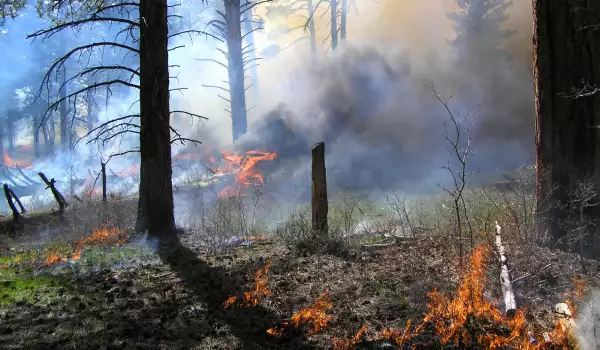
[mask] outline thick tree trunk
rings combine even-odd
[[[138,212],[136,227],[139,230],[148,230],[148,239],[158,239],[159,243],[176,241],[172,186],[171,149],[170,136],[169,85],[168,54],[167,0],[155,0],[153,1],[141,1],[139,6],[140,30],[140,153],[141,161]]]
[[[313,0],[307,0],[308,22],[308,29],[311,48],[311,53],[315,55],[317,51],[316,32],[314,17],[314,7]]]
[[[348,0],[341,0],[341,5],[340,26],[340,41],[343,41],[342,42],[346,40],[347,28],[347,20],[348,4]]]
[[[229,90],[231,107],[232,125],[233,142],[236,142],[247,130],[247,121],[246,104],[244,80],[244,69],[242,49],[241,22],[240,0],[224,0],[226,22],[227,26],[227,42],[228,64]]]
[[[59,93],[61,101],[59,105],[60,117],[60,140],[61,150],[64,152],[70,148],[70,140],[69,123],[67,115],[68,111],[67,105],[68,101],[66,99],[67,94],[66,79],[66,68],[63,66],[60,73],[60,89]]]
[[[600,84],[600,36],[600,32],[589,27],[600,24],[600,3],[581,0],[550,1],[546,0],[533,0],[534,24],[534,80],[535,84],[537,167],[537,198],[538,232],[543,235],[549,233],[549,246],[567,249],[568,222],[578,222],[577,212],[571,208],[574,204],[568,195],[579,182],[600,175],[600,132],[597,128],[600,123],[600,93],[587,97],[571,98],[574,88],[581,87],[583,82],[593,85]],[[591,228],[600,219],[600,206],[588,207],[585,214]],[[593,252],[590,248],[600,227],[596,225],[596,230],[586,237],[587,254],[600,256],[600,249]]]
[[[254,104],[258,103],[258,74],[256,58],[256,54],[255,39],[254,35],[255,27],[253,23],[252,9],[250,9],[241,14],[244,27],[245,43],[244,47],[248,47],[244,51],[247,53],[244,55],[247,62],[247,68],[250,72],[250,81],[252,85],[249,89],[250,89],[252,97],[252,103]]]
[[[331,26],[330,30],[331,42],[331,47],[332,51],[337,49],[338,43],[338,38],[337,15],[337,0],[330,0],[330,13],[331,19],[330,17]]]

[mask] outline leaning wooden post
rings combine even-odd
[[[499,256],[499,260],[501,264],[501,271],[500,275],[501,287],[503,295],[505,306],[505,315],[511,316],[515,313],[517,309],[517,305],[516,296],[513,289],[512,280],[510,276],[508,265],[508,259],[505,254],[505,250],[501,238],[501,228],[497,221],[496,223],[496,246]]]
[[[3,184],[3,186],[5,197],[10,208],[11,209],[13,218],[17,223],[20,222],[20,215],[12,199],[12,198],[8,184]]]
[[[20,208],[21,214],[23,214],[27,212],[24,207],[22,203],[18,197],[11,188],[9,188],[9,192],[14,200],[16,201]]]
[[[328,210],[327,185],[326,180],[325,153],[325,144],[322,142],[316,144],[312,149],[312,199],[311,203],[312,207],[312,223],[313,235],[316,238],[320,237],[324,238],[328,233],[328,226],[327,222]]]
[[[105,205],[107,204],[107,194],[106,173],[106,169],[105,165],[107,165],[103,162],[101,162],[101,166],[102,186],[102,200]]]
[[[59,210],[61,214],[62,214],[65,208],[65,207],[70,206],[69,205],[64,198],[60,192],[56,189],[55,185],[55,181],[54,179],[48,180],[46,176],[41,172],[39,172],[38,175],[44,182],[47,186],[46,190],[47,189],[50,188],[52,193],[56,200],[59,205]]]

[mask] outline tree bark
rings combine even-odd
[[[331,26],[330,30],[331,42],[331,47],[332,51],[336,50],[338,45],[338,38],[337,15],[337,0],[330,0],[330,11],[331,19],[330,17]]]
[[[327,220],[328,212],[327,184],[326,179],[325,154],[325,144],[322,142],[315,145],[312,149],[312,226],[314,238],[325,237],[328,233],[328,224]]]
[[[227,29],[228,79],[229,77],[229,89],[231,109],[233,142],[235,143],[247,130],[247,116],[245,92],[244,79],[244,69],[242,47],[241,22],[240,0],[224,0],[225,14]]]
[[[140,157],[140,178],[138,212],[136,226],[137,230],[148,230],[148,239],[154,240],[158,239],[159,243],[170,242],[176,240],[172,187],[169,96],[168,43],[167,0],[140,1],[139,7],[140,27]]]
[[[600,59],[600,32],[589,26],[600,25],[600,4],[592,1],[578,0],[552,1],[544,0],[533,0],[534,28],[534,63],[536,144],[537,162],[537,199],[538,233],[549,236],[548,245],[568,250],[566,222],[578,222],[577,212],[569,208],[576,203],[569,203],[569,193],[578,182],[600,175],[600,132],[597,127],[600,123],[600,93],[586,97],[572,98],[573,90],[585,83],[593,85],[600,83],[600,67],[597,63]],[[591,223],[595,223],[600,217],[600,205],[586,209],[585,217]],[[596,225],[597,229],[586,236],[586,247],[591,247],[600,226]],[[587,253],[600,257],[600,251],[588,249]]]

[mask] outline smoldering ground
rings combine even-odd
[[[532,49],[525,16],[518,16],[503,23],[501,30],[512,29],[515,33],[499,44],[493,29],[487,34],[472,37],[470,45],[483,48],[478,51],[458,50],[447,42],[455,37],[447,12],[456,10],[451,2],[433,1],[426,4],[360,3],[361,15],[350,15],[348,41],[334,53],[310,57],[303,46],[293,46],[279,56],[261,62],[259,79],[261,100],[250,116],[249,132],[234,148],[241,152],[253,149],[278,152],[278,161],[261,166],[277,177],[279,173],[283,179],[298,169],[309,167],[310,147],[316,142],[326,141],[328,169],[336,172],[329,177],[334,186],[373,190],[388,190],[393,189],[421,191],[434,188],[449,177],[439,166],[454,161],[447,148],[443,124],[449,119],[446,110],[435,98],[430,88],[433,83],[440,94],[453,96],[448,105],[458,118],[473,115],[464,125],[463,137],[472,137],[473,154],[469,162],[469,170],[486,172],[516,168],[534,160],[533,113],[533,81],[530,62],[522,58]],[[225,144],[220,140],[230,138],[229,132],[211,133],[209,127],[198,136],[212,143]],[[509,7],[509,13],[525,10],[523,3]],[[414,18],[431,18],[427,26]],[[226,117],[219,117],[218,125],[229,122]],[[488,41],[493,42],[493,46],[487,47],[480,45]],[[388,20],[395,15],[398,23]]]

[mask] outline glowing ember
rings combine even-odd
[[[221,154],[225,162],[224,168],[216,168],[208,167],[210,171],[216,174],[235,174],[235,184],[222,190],[219,195],[223,197],[230,197],[241,193],[243,189],[250,186],[263,185],[265,180],[262,175],[255,167],[257,163],[268,160],[273,160],[277,157],[276,153],[262,152],[253,150],[247,152],[242,156],[225,150]]]
[[[244,293],[241,298],[234,296],[229,298],[225,301],[224,306],[226,308],[234,304],[239,298],[240,302],[240,307],[252,307],[257,305],[263,297],[268,296],[272,294],[268,287],[268,274],[270,267],[270,262],[263,267],[258,269],[254,276],[255,285],[253,289]]]
[[[333,305],[329,297],[329,293],[326,291],[310,305],[300,310],[293,315],[290,323],[285,322],[282,326],[275,328],[271,328],[267,330],[267,333],[271,335],[281,336],[289,326],[290,324],[296,327],[303,325],[312,325],[308,333],[309,335],[317,332],[325,328],[327,324],[333,317],[326,312],[333,307]]]

